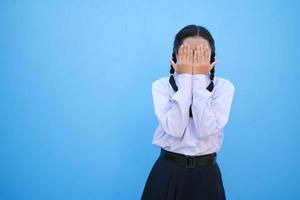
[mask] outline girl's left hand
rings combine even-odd
[[[193,62],[193,74],[203,74],[207,75],[215,65],[219,63],[218,61],[214,61],[214,62],[210,64],[211,55],[211,51],[209,47],[202,44],[201,45],[197,45],[197,49],[194,51]]]

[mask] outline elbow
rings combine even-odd
[[[203,139],[215,134],[219,129],[220,131],[220,128],[217,123],[213,122],[209,123],[205,123],[201,124],[201,126],[196,127],[196,129],[198,133],[199,137]]]
[[[158,118],[161,125],[163,129],[167,134],[172,136],[176,138],[182,138],[184,134],[188,123],[188,118],[187,121],[182,119],[183,118],[173,118],[167,117],[167,115],[162,116],[157,114]]]
[[[183,124],[176,122],[171,122],[167,121],[163,123],[161,121],[161,124],[164,130],[167,134],[172,136],[173,137],[178,138],[182,138],[186,129],[186,126]]]
[[[218,128],[216,127],[211,127],[208,129],[201,129],[198,131],[199,135],[200,138],[203,139],[210,137],[210,136],[215,134],[217,132]]]
[[[169,130],[169,134],[176,138],[182,138],[186,129],[186,126],[168,126],[170,127],[166,130]]]
[[[223,122],[225,123],[214,123],[208,126],[202,126],[198,129],[199,131],[198,130],[199,134],[199,137],[203,139],[204,138],[206,138],[216,134],[220,132],[225,126],[227,122]]]

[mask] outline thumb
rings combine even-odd
[[[177,66],[174,62],[173,59],[169,59],[170,63],[174,69],[176,72],[177,70]]]
[[[214,68],[216,64],[219,64],[219,61],[213,61],[215,62],[211,63],[209,71],[213,68]]]

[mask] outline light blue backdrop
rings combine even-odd
[[[296,0],[268,1],[157,1],[101,1],[1,1],[0,6],[0,152],[0,200],[67,199],[133,200],[139,198],[150,170],[160,151],[150,143],[157,123],[152,106],[151,83],[160,77],[168,75],[172,44],[175,35],[184,25],[195,24],[206,26],[215,37],[217,58],[221,62],[216,68],[216,76],[225,77],[234,83],[236,90],[229,122],[225,129],[225,138],[218,160],[222,173],[226,194],[229,200],[284,200],[300,199],[300,168],[299,149],[300,134],[299,85],[297,80],[300,70],[300,26],[299,4]]]

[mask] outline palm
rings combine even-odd
[[[196,50],[194,51],[193,60],[193,74],[208,74],[213,67],[217,64],[217,61],[210,63],[211,55],[211,51],[209,47],[208,46],[198,45]]]
[[[216,61],[212,63],[210,63],[211,56],[211,52],[209,47],[208,46],[200,45],[197,46],[196,50],[192,49],[189,44],[185,44],[181,45],[178,51],[178,58],[176,63],[176,65],[172,59],[171,58],[170,62],[177,73],[182,74],[180,73],[201,74],[208,74],[211,70],[218,62]]]

